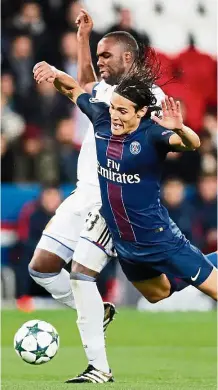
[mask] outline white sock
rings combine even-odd
[[[80,334],[87,358],[90,364],[96,368],[104,372],[109,373],[109,368],[106,354],[104,333],[103,329],[104,307],[103,302],[95,282],[76,280],[72,279],[72,288],[78,316],[77,323]]]
[[[35,281],[38,284],[45,288],[52,296],[55,299],[59,302],[68,306],[74,309],[75,309],[75,304],[71,286],[70,279],[70,274],[64,269],[62,269],[60,273],[56,275],[49,277],[38,277],[30,273],[30,275]]]

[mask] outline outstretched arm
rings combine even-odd
[[[80,109],[90,120],[94,124],[95,120],[101,117],[107,111],[108,114],[108,107],[105,103],[93,104],[90,94],[86,93],[74,79],[66,73],[59,70],[54,67],[43,61],[35,65],[33,69],[34,77],[37,83],[46,82],[53,83],[57,90],[64,95],[68,97],[71,101],[77,105]]]
[[[98,80],[97,79],[92,62],[89,41],[90,35],[93,27],[93,23],[92,19],[88,13],[83,8],[75,21],[78,27],[77,37],[78,43],[78,81],[81,86],[85,89],[85,91],[91,94],[94,86]]]
[[[64,72],[57,69],[53,66],[49,65],[47,62],[43,61],[36,64],[33,69],[34,78],[37,83],[46,82],[46,81],[54,84],[55,88],[61,93],[66,96],[72,101],[76,103],[77,99],[81,94],[85,92],[75,80],[70,76]]]
[[[175,102],[173,98],[168,98],[166,95],[165,100],[163,100],[161,104],[162,108],[163,116],[162,118],[158,118],[157,116],[153,116],[153,120],[160,125],[166,128],[174,131],[174,134],[170,136],[169,140],[169,144],[172,146],[175,151],[187,151],[194,150],[200,147],[200,140],[197,134],[191,129],[183,124],[183,119],[181,111],[180,102],[178,101]]]

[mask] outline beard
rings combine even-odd
[[[103,78],[106,83],[112,86],[119,84],[120,81],[125,74],[125,68],[123,67],[119,69],[120,70],[115,73],[115,72],[108,73],[108,76]]]

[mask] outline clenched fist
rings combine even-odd
[[[57,69],[53,66],[49,65],[47,62],[43,61],[36,64],[33,69],[34,78],[38,84],[44,81],[51,83],[53,83],[54,82],[56,77],[57,77]]]
[[[78,28],[77,36],[78,40],[85,37],[85,38],[89,37],[93,28],[93,22],[91,16],[83,9],[82,8],[75,22]]]

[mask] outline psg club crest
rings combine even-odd
[[[139,142],[135,141],[131,143],[130,146],[130,152],[135,155],[139,154],[141,150],[141,146]]]

